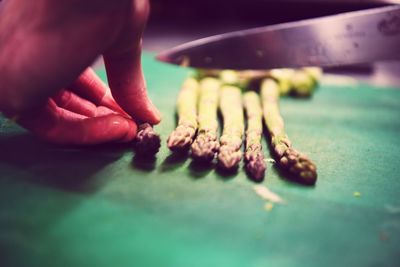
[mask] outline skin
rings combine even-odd
[[[148,98],[140,60],[142,33],[146,23],[149,11],[148,0],[37,0],[33,1],[19,0],[0,0],[0,111],[8,117],[16,119],[17,123],[29,130],[46,141],[62,144],[95,144],[109,142],[129,142],[135,137],[137,130],[137,122],[146,122],[156,125],[160,120],[160,114]],[[103,56],[110,88],[105,85],[89,67],[98,56]]]

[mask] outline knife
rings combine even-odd
[[[400,4],[382,7],[305,20],[243,30],[213,36],[186,43],[156,55],[158,60],[169,63],[198,68],[225,69],[254,69],[291,68],[309,66],[335,66],[373,62],[379,60],[400,60]]]

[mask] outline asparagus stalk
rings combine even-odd
[[[279,109],[279,85],[272,79],[268,78],[263,80],[261,87],[261,95],[263,107],[264,119],[270,135],[271,137],[271,144],[275,154],[278,163],[282,170],[286,171],[295,179],[300,182],[307,184],[315,184],[317,177],[316,166],[305,156],[293,149],[290,141],[285,131],[283,118],[281,117]]]
[[[218,123],[217,117],[218,99],[218,94],[220,86],[220,82],[217,78],[207,77],[200,80],[200,89],[198,113],[198,134],[191,147],[191,154],[193,159],[196,160],[208,163],[214,159],[215,155],[219,148],[219,143],[217,139]]]
[[[246,138],[245,161],[245,166],[246,170],[250,176],[256,181],[261,181],[264,177],[266,169],[266,165],[264,159],[264,155],[262,151],[262,146],[261,142],[263,130],[262,121],[262,109],[259,96],[256,92],[252,91],[244,92],[243,99],[244,105],[246,112],[247,123]]]
[[[244,129],[243,106],[241,96],[241,89],[238,87],[230,85],[223,85],[220,90],[220,98],[219,105],[223,120],[223,132],[220,141],[220,147],[218,155],[218,167],[224,170],[229,171],[237,169],[242,157],[241,147]]]
[[[161,145],[161,140],[159,134],[157,134],[151,125],[147,123],[142,123],[144,124],[139,125],[137,135],[134,141],[134,148],[137,154],[139,154],[143,156],[153,156],[158,152]]]
[[[223,84],[235,86],[240,88],[243,89],[247,88],[249,85],[251,80],[255,74],[253,74],[253,71],[240,71],[240,72],[232,70],[224,70],[219,73],[219,77]]]
[[[178,96],[177,105],[178,125],[174,131],[170,135],[167,141],[168,148],[173,151],[178,151],[183,152],[188,151],[193,141],[198,126],[197,117],[197,101],[199,90],[199,84],[197,80],[190,77],[185,80]]]

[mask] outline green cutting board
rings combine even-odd
[[[1,117],[0,124],[0,266],[74,266],[203,267],[208,266],[225,267],[250,267],[377,266],[400,266],[400,90],[379,89],[364,85],[330,86],[324,83],[311,100],[282,99],[281,106],[288,133],[295,147],[309,155],[318,165],[319,178],[315,187],[306,187],[284,180],[270,162],[264,184],[286,200],[286,204],[265,208],[265,201],[252,190],[255,184],[248,179],[242,170],[232,176],[221,176],[212,169],[201,169],[191,163],[190,159],[173,157],[165,146],[165,140],[175,126],[174,109],[175,99],[187,70],[155,62],[147,53],[143,60],[150,96],[163,113],[163,121],[157,128],[163,139],[163,146],[155,161],[148,162],[135,158],[129,145],[108,145],[85,148],[55,146],[43,143],[25,131]],[[104,71],[99,71],[100,77],[105,78]],[[357,197],[354,192],[362,194]]]

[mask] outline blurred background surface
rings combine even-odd
[[[238,0],[234,1],[224,0],[208,0],[198,1],[176,0],[152,0],[150,19],[144,37],[144,49],[149,51],[156,52],[196,39],[226,32],[279,23],[336,14],[344,12],[372,8],[400,2],[395,0],[275,0]],[[400,87],[400,62],[377,62],[373,64],[337,68],[326,70],[329,72],[343,74],[380,86]]]

